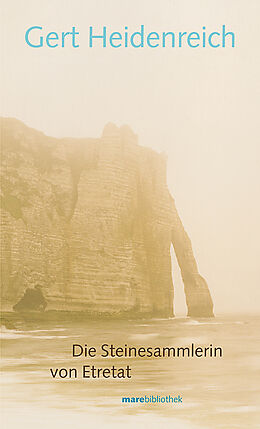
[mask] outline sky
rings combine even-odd
[[[1,115],[16,118],[50,136],[99,137],[106,122],[129,124],[139,137],[139,144],[151,147],[159,152],[166,152],[168,159],[168,184],[185,227],[191,239],[200,272],[206,279],[212,294],[216,313],[258,312],[260,299],[260,258],[259,221],[260,217],[259,184],[260,139],[259,126],[260,95],[259,24],[260,2],[256,0],[91,0],[24,0],[7,0],[2,6],[1,43]],[[87,38],[89,25],[99,30],[105,25],[113,31],[122,31],[126,25],[133,31],[137,31],[142,23],[148,31],[200,31],[204,25],[210,31],[217,31],[224,23],[236,36],[236,47],[221,49],[200,48],[138,49],[88,48]],[[51,31],[70,31],[73,25],[80,33],[80,48],[69,47],[51,49],[46,47],[34,49],[26,45],[24,36],[27,29],[34,25],[42,26],[44,35]],[[175,305],[177,316],[185,312],[183,289],[178,267],[174,260]]]

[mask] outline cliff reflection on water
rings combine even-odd
[[[260,380],[256,377],[260,364],[259,358],[260,354],[259,346],[260,318],[251,316],[219,317],[212,319],[197,319],[181,318],[138,321],[59,321],[36,320],[32,321],[20,320],[12,320],[13,316],[5,314],[2,333],[3,343],[3,367],[4,429],[22,428],[31,429],[49,429],[73,428],[77,429],[97,427],[112,428],[130,427],[151,428],[155,427],[183,429],[196,428],[260,428],[259,392]],[[128,359],[124,358],[110,359],[95,358],[91,360],[84,358],[73,358],[71,350],[74,343],[98,346],[103,343],[141,347],[156,346],[187,346],[193,342],[197,345],[206,345],[211,344],[223,347],[224,354],[223,358],[209,359],[162,359]],[[124,367],[128,364],[132,367],[132,380],[97,379],[51,379],[49,368],[72,367],[81,367],[85,364],[107,367],[114,365]],[[150,395],[182,395],[184,404],[121,404],[121,396],[141,396]]]

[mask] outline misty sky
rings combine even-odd
[[[1,115],[18,118],[27,124],[52,136],[96,137],[101,135],[103,127],[109,120],[119,125],[128,123],[139,136],[139,143],[168,153],[168,182],[184,225],[191,238],[201,274],[207,279],[214,300],[216,312],[255,312],[259,310],[260,286],[260,258],[259,221],[260,217],[259,186],[260,145],[259,132],[260,91],[259,86],[260,66],[259,55],[259,22],[260,0],[124,0],[54,0],[50,1],[30,0],[9,0],[2,6],[4,23],[0,26],[4,61],[1,67]],[[142,23],[150,31],[200,31],[203,25],[211,31],[217,31],[223,24],[236,33],[236,48],[207,49],[118,49],[88,48],[86,40],[90,24],[100,29],[104,24],[119,32],[126,25],[135,32]],[[47,31],[70,31],[73,25],[81,32],[81,48],[33,49],[25,45],[24,36],[26,29],[33,25],[41,25]],[[176,313],[181,314],[185,308],[179,271],[176,267]]]

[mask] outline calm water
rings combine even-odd
[[[226,318],[218,317],[212,320],[202,319],[195,320],[187,318],[163,319],[155,319],[147,321],[90,321],[78,322],[37,320],[14,320],[9,316],[5,316],[5,325],[2,329],[2,390],[4,410],[2,414],[4,429],[22,428],[33,429],[132,428],[171,428],[182,429],[209,428],[260,428],[260,397],[259,393],[260,379],[260,317],[240,316]],[[223,347],[224,357],[220,359],[133,359],[73,358],[71,351],[73,343],[85,344],[97,346],[103,343],[137,346],[184,346],[192,343],[208,345],[210,343]],[[130,364],[132,368],[132,380],[94,379],[51,379],[49,368],[72,367],[80,368],[85,364],[94,364],[98,366],[123,366]],[[183,404],[121,404],[121,396],[141,396],[150,395],[182,395]]]

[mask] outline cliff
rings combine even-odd
[[[126,126],[119,128],[112,124],[105,126],[101,139],[50,138],[14,119],[1,119],[1,132],[2,175],[1,180],[1,273],[2,310],[11,310],[23,295],[26,289],[40,284],[49,310],[82,311],[94,314],[139,314],[173,316],[173,291],[170,248],[173,244],[183,279],[189,316],[213,316],[213,305],[206,282],[200,275],[194,258],[190,241],[182,225],[166,183],[166,157],[139,145],[135,134]]]

